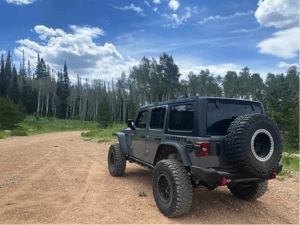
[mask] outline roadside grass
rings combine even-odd
[[[11,136],[28,136],[28,134],[26,130],[20,130],[16,129],[18,130],[12,130],[10,133]]]
[[[89,132],[85,132],[81,133],[81,135],[85,141],[91,141],[101,143],[112,143],[117,142],[117,136],[113,135],[113,133],[118,132],[122,130],[128,126],[124,123],[120,123],[122,124],[114,124],[106,129],[97,128],[97,129],[90,130]]]
[[[286,155],[284,156],[282,156],[281,161],[283,165],[283,169],[278,175],[277,179],[280,180],[284,180],[286,176],[287,177],[291,177],[293,176],[292,173],[295,172],[299,173],[299,160],[300,158],[296,156]]]
[[[26,131],[28,136],[31,135],[47,133],[66,131],[73,131],[92,130],[97,129],[98,124],[94,121],[67,120],[63,119],[57,119],[41,117],[37,118],[33,116],[26,116],[25,120],[21,123],[19,123],[17,128],[12,130],[8,132],[3,131],[5,130],[0,130],[0,137],[5,138],[12,136],[24,136]]]

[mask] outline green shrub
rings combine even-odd
[[[1,137],[0,135],[0,139],[3,139],[2,135]]]
[[[59,130],[63,131],[67,130],[67,127],[63,126],[61,126],[60,125]]]
[[[27,131],[23,130],[12,130],[10,134],[12,136],[28,136],[28,135]]]
[[[47,117],[48,120],[52,122],[53,120],[54,122],[54,118],[50,117]]]
[[[90,131],[86,133],[81,133],[81,136],[84,137],[94,137],[101,136],[101,134],[99,134],[103,131],[101,130],[95,130],[97,131],[93,130],[91,131]]]
[[[299,171],[299,157],[289,156],[283,156],[281,160],[282,163],[284,168],[286,168],[290,167],[292,170]]]
[[[106,98],[103,98],[99,103],[98,110],[98,114],[96,120],[99,125],[100,128],[104,128],[105,129],[110,126],[112,125],[111,114],[112,116],[111,110],[109,104],[109,103]]]
[[[98,143],[111,142],[113,140],[109,139],[100,139],[98,142]]]
[[[4,98],[0,97],[0,119],[1,117],[0,124],[0,129],[4,130],[7,129],[11,129],[17,127],[17,124],[23,122],[25,118],[26,114],[26,111],[24,107],[21,103],[16,104],[11,100],[8,98]]]

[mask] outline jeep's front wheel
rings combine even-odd
[[[123,175],[125,171],[126,165],[126,156],[122,151],[119,143],[118,143],[110,146],[109,152],[108,155],[108,168],[111,175],[111,176],[118,177]]]
[[[237,198],[248,201],[253,201],[263,196],[267,189],[268,181],[267,180],[260,182],[256,181],[250,182],[245,182],[238,184],[235,186],[228,186],[229,191],[230,189],[231,194]]]
[[[155,167],[153,173],[153,192],[156,203],[159,209],[165,216],[170,217],[174,217],[182,215],[188,212],[190,208],[192,201],[192,187],[190,178],[187,171],[179,161],[174,159],[160,160]]]

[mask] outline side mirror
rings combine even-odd
[[[127,124],[127,126],[133,130],[135,130],[134,121],[133,119],[128,119]]]

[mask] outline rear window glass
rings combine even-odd
[[[172,106],[170,110],[169,126],[169,130],[170,130],[191,131],[193,128],[194,108],[194,106],[192,105],[179,105],[175,106]]]
[[[227,134],[227,130],[234,119],[239,116],[251,113],[258,113],[262,114],[262,108],[259,106],[254,105],[254,110],[253,110],[251,105],[249,104],[235,104],[223,103],[219,103],[219,108],[217,108],[215,103],[208,103],[207,106],[207,134],[221,135],[225,135]]]

